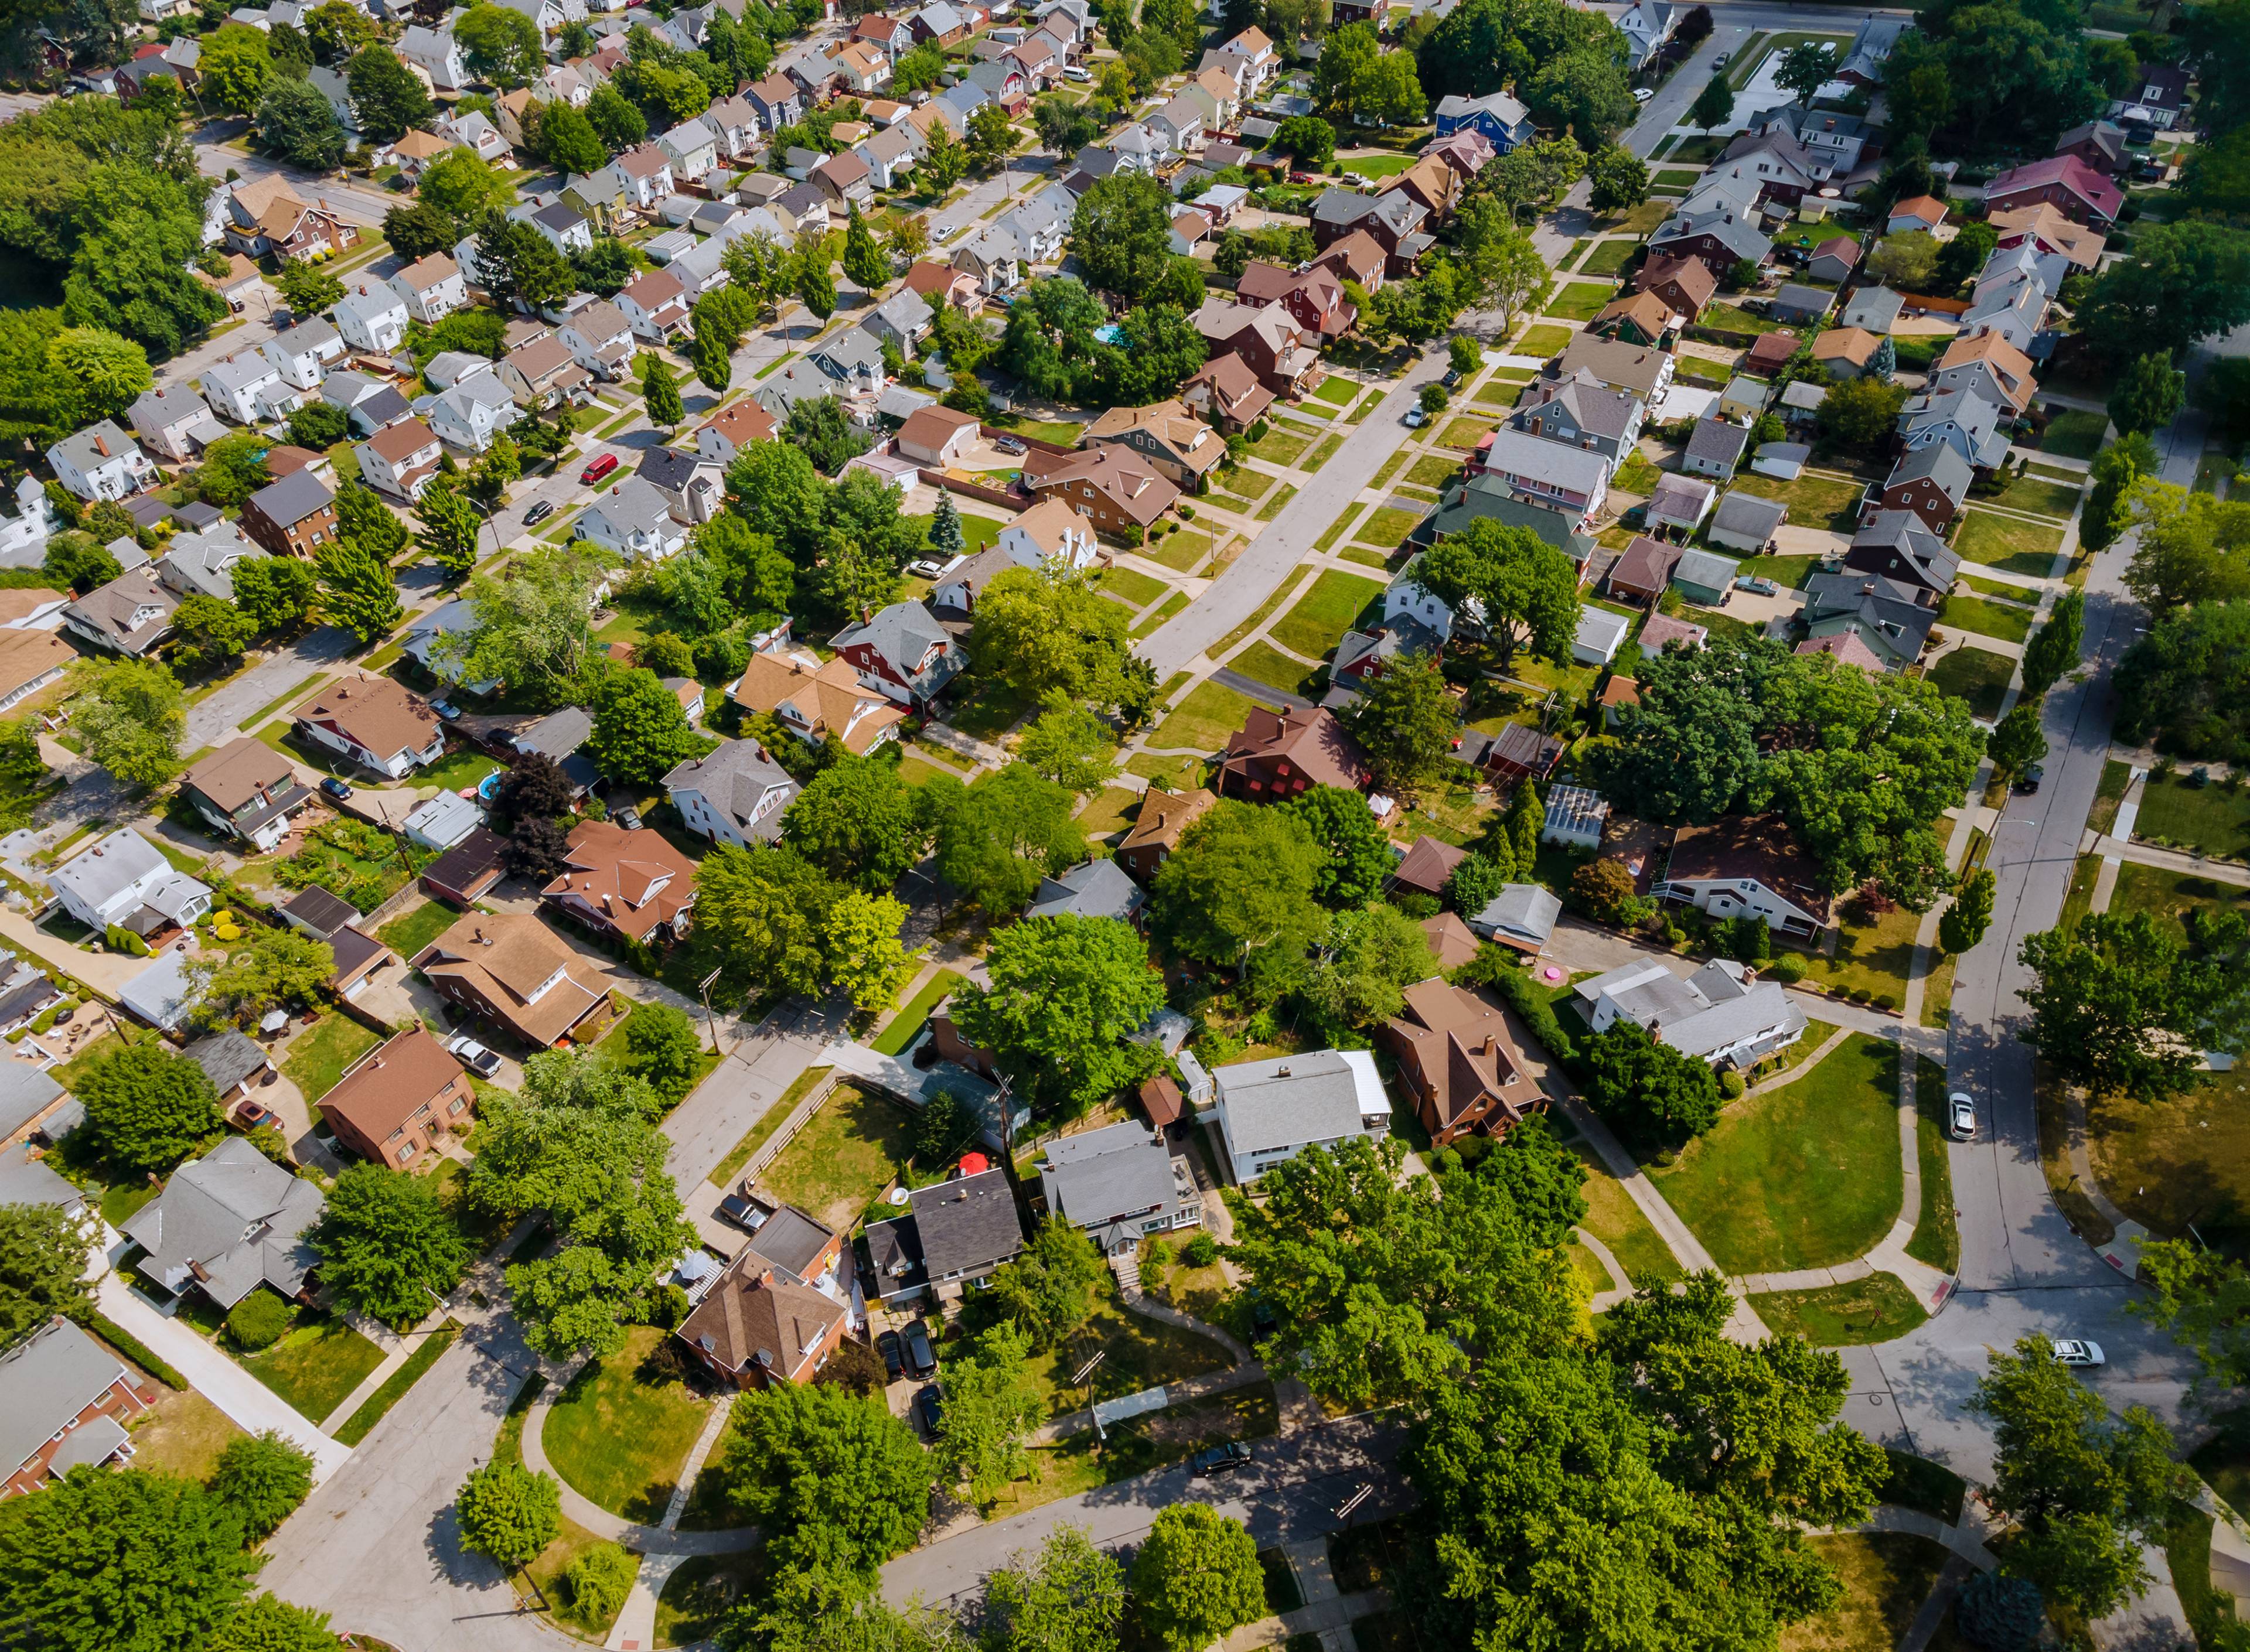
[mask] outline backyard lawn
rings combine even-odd
[[[1026,1368],[1053,1414],[1066,1413],[1087,1404],[1087,1387],[1069,1385],[1068,1379],[1098,1353],[1104,1357],[1090,1377],[1095,1399],[1113,1398],[1228,1367],[1232,1360],[1221,1346],[1201,1335],[1125,1310],[1107,1280],[1100,1304],[1084,1326],[1030,1359]],[[991,1312],[972,1296],[963,1322],[981,1329]]]
[[[1788,481],[1746,472],[1735,478],[1732,485],[1736,490],[1787,503],[1790,523],[1801,527],[1828,527],[1848,532],[1856,520],[1856,508],[1864,491],[1857,482],[1844,478],[1806,474]]]
[[[903,1175],[913,1148],[914,1117],[897,1102],[843,1084],[760,1177],[761,1185],[839,1232],[856,1220],[894,1180]]]
[[[2062,545],[2064,531],[1972,508],[1967,511],[1954,540],[1955,548],[1964,560],[2033,577],[2047,577]]]
[[[280,1063],[284,1075],[295,1083],[308,1103],[314,1103],[335,1086],[350,1066],[381,1042],[380,1035],[342,1013],[331,1013],[295,1037]]]
[[[2210,784],[2198,787],[2184,775],[2161,779],[2152,776],[2146,781],[2134,829],[2135,837],[2163,840],[2206,854],[2240,858],[2250,854],[2250,788]]]
[[[1948,597],[1936,618],[1942,628],[1975,633],[2005,642],[2022,644],[2031,629],[2034,611],[2027,607],[1988,600],[1981,597],[1956,595]]]
[[[409,963],[463,915],[463,910],[433,898],[381,926],[376,937]]]
[[[1805,984],[1845,992],[1862,990],[1890,1002],[1878,1007],[1895,1008],[1902,1007],[1919,915],[1901,907],[1879,917],[1872,925],[1839,919],[1837,953],[1833,960],[1810,951],[1798,954],[1805,966]]]
[[[1322,570],[1307,593],[1271,629],[1269,635],[1284,647],[1308,657],[1319,657],[1333,648],[1356,616],[1384,591],[1384,583],[1334,569]],[[1166,743],[1151,740],[1152,746]]]
[[[1840,1602],[1833,1609],[1783,1629],[1778,1641],[1779,1652],[1888,1652],[1899,1644],[1933,1588],[1948,1556],[1937,1542],[1907,1532],[1839,1533],[1810,1538],[1806,1546],[1835,1570],[1842,1587]]]
[[[1878,1270],[1860,1279],[1832,1286],[1756,1294],[1750,1299],[1751,1307],[1775,1334],[1800,1336],[1816,1346],[1831,1347],[1884,1342],[1905,1334],[1928,1317],[1912,1294],[1894,1275]]]
[[[1784,1086],[1729,1105],[1715,1129],[1684,1149],[1674,1165],[1650,1168],[1651,1178],[1703,1242],[1723,1272],[1731,1275],[1829,1265],[1861,1255],[1886,1232],[1899,1213],[1903,1180],[1897,1147],[1897,1046],[1867,1035],[1854,1035],[1810,1071]]]
[[[2090,460],[2099,450],[2109,423],[2105,413],[2084,410],[2067,409],[2058,411],[2048,424],[2039,445],[2042,451],[2067,458]]]
[[[1614,286],[1598,283],[1572,281],[1561,284],[1556,295],[1544,306],[1543,313],[1581,322],[1589,320],[1608,305],[1615,295]]]
[[[559,1396],[546,1420],[542,1442],[555,1470],[562,1479],[601,1507],[635,1521],[654,1525],[665,1513],[682,1468],[707,1418],[709,1403],[689,1388],[663,1351],[670,1332],[652,1326],[634,1326],[627,1333],[625,1349],[614,1357],[589,1364]]]
[[[1963,647],[1946,653],[1928,672],[1928,678],[1943,692],[1967,700],[1972,715],[1988,721],[1996,718],[2015,666],[2014,660],[1971,647]]]
[[[192,1392],[165,1392],[152,1408],[128,1424],[135,1454],[132,1466],[148,1472],[176,1475],[201,1481],[208,1477],[222,1451],[235,1439],[245,1437],[244,1432],[202,1394]]]
[[[280,1341],[259,1354],[237,1356],[245,1368],[317,1428],[383,1359],[381,1348],[341,1319],[306,1311]]]
[[[1208,679],[1194,688],[1148,737],[1147,746],[1157,751],[1184,750],[1201,753],[1216,751],[1242,726],[1253,703],[1247,696]]]

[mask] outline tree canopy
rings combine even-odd
[[[1145,945],[1129,925],[1118,919],[1063,915],[1031,919],[995,933],[986,960],[989,985],[963,987],[955,996],[951,1013],[964,1037],[991,1054],[1036,1114],[1050,1117],[1080,1113],[1145,1073],[1148,1050],[1124,1042],[1163,1003],[1163,978],[1148,964]]]
[[[1151,902],[1151,933],[1174,953],[1255,976],[1262,994],[1270,998],[1292,984],[1307,948],[1322,932],[1325,920],[1314,896],[1327,865],[1327,853],[1302,817],[1285,811],[1224,798],[1190,826],[1156,874]]]
[[[2090,913],[2071,925],[2025,938],[2019,958],[2039,979],[2021,993],[2033,1016],[2023,1036],[2063,1077],[2102,1094],[2117,1092],[2144,1101],[2178,1094],[2198,1084],[2204,1050],[2239,1051],[2250,1024],[2249,923],[2240,912],[2195,907],[2184,912],[2181,933],[2150,912]]]
[[[151,1038],[93,1055],[73,1084],[74,1093],[86,1110],[87,1125],[106,1159],[119,1168],[135,1173],[169,1173],[203,1141],[219,1133],[224,1125],[215,1088],[201,1066]]]
[[[1487,625],[1502,671],[1511,671],[1516,652],[1527,650],[1538,658],[1559,664],[1567,662],[1581,611],[1577,572],[1568,558],[1529,529],[1480,518],[1432,548],[1420,560],[1418,580],[1434,595],[1458,610],[1466,605]]]

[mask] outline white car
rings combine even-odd
[[[1073,65],[1066,65],[1062,72],[1066,79],[1077,83],[1090,83],[1093,78],[1091,72],[1080,66]]]
[[[1638,104],[1645,105],[1652,100],[1653,94],[1653,90],[1646,88],[1637,88],[1632,93],[1633,100]]]
[[[1949,1098],[1949,1128],[1955,1139],[1967,1140],[1974,1138],[1977,1131],[1976,1112],[1972,1098],[1965,1092],[1953,1092]]]
[[[2066,1339],[2054,1341],[2052,1345],[2054,1357],[2058,1362],[2073,1366],[2097,1367],[2107,1363],[2101,1346],[2091,1341],[2079,1339]]]
[[[1416,428],[1424,425],[1428,422],[1429,415],[1418,406],[1408,410],[1404,418],[1404,423],[1410,428]]]
[[[451,1038],[446,1047],[460,1061],[480,1077],[489,1079],[499,1071],[501,1063],[498,1055],[472,1038],[463,1035]]]
[[[956,226],[948,224],[940,224],[935,227],[933,238],[935,244],[942,244],[950,240],[957,232]]]

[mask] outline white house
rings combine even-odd
[[[521,412],[500,377],[487,363],[483,369],[468,374],[445,390],[417,400],[413,410],[449,446],[480,454],[489,446],[493,436],[514,424]]]
[[[1829,903],[1819,885],[1818,871],[1778,816],[1729,816],[1705,825],[1682,827],[1676,830],[1664,873],[1653,891],[1660,898],[1690,904],[1714,918],[1756,917],[1775,931],[1810,939],[1826,927]]]
[[[1582,664],[1608,665],[1632,626],[1632,617],[1590,604],[1584,606],[1572,645],[1572,657]]]
[[[610,169],[619,188],[635,207],[644,212],[654,211],[659,203],[676,190],[675,176],[670,156],[655,144],[645,144],[616,156]]]
[[[672,162],[675,177],[692,179],[701,178],[716,166],[718,160],[717,139],[709,126],[701,119],[693,119],[676,125],[656,139],[658,146]]]
[[[1453,609],[1420,581],[1418,571],[1422,558],[1418,552],[1395,575],[1384,592],[1382,621],[1387,626],[1408,620],[1426,629],[1441,642],[1450,641],[1456,618]]]
[[[370,283],[349,293],[333,307],[331,313],[343,339],[355,349],[386,356],[397,348],[404,338],[410,314],[405,299],[388,283]]]
[[[184,384],[153,388],[138,397],[128,412],[136,435],[145,448],[176,463],[190,461],[210,442],[224,435],[224,428],[217,423],[206,401]]]
[[[631,369],[636,350],[631,321],[616,305],[597,299],[574,310],[558,329],[558,336],[569,348],[575,361],[599,379],[613,381],[625,377]]]
[[[663,778],[666,789],[690,832],[741,849],[772,842],[777,836],[785,808],[801,788],[766,753],[756,740],[723,740],[707,755],[680,764]]]
[[[49,875],[49,885],[72,917],[98,933],[119,926],[144,936],[169,924],[185,929],[211,908],[211,890],[177,869],[135,830],[124,828],[99,840]]]
[[[300,737],[346,755],[366,767],[397,780],[443,757],[445,743],[445,727],[426,703],[392,678],[361,673],[349,676],[325,688],[294,710],[294,729]]]
[[[472,79],[461,48],[450,31],[410,24],[393,48],[402,62],[423,73],[436,90],[466,91]]]
[[[1005,552],[1020,566],[1036,569],[1052,565],[1068,569],[1081,569],[1093,562],[1099,550],[1092,521],[1052,494],[1004,525],[996,540],[997,547]]]
[[[411,417],[383,429],[355,449],[361,474],[367,485],[393,499],[415,501],[440,467],[442,450],[438,438],[426,423]]]
[[[141,491],[156,468],[133,439],[111,420],[104,419],[58,442],[48,449],[46,457],[59,480],[74,495],[88,501],[121,500]]]
[[[589,506],[575,524],[571,537],[597,543],[631,561],[664,561],[686,547],[687,528],[673,518],[662,491],[638,476],[619,484]]]
[[[430,325],[466,306],[467,300],[466,281],[458,263],[448,254],[434,253],[403,268],[390,278],[390,285],[412,319]]]
[[[239,424],[253,424],[277,410],[284,410],[293,403],[278,365],[258,348],[241,352],[204,370],[198,385],[214,412]]]
[[[347,341],[336,327],[316,316],[303,320],[280,333],[262,347],[262,353],[279,373],[284,382],[297,389],[318,389],[330,364],[342,360],[347,352]]]
[[[1352,1138],[1379,1138],[1388,1132],[1391,1110],[1371,1051],[1326,1050],[1241,1063],[1219,1068],[1212,1074],[1222,1138],[1235,1180],[1246,1187],[1267,1170],[1313,1146],[1330,1147]]]
[[[1590,1026],[1598,1035],[1622,1018],[1681,1052],[1715,1065],[1748,1066],[1801,1038],[1808,1021],[1777,983],[1757,981],[1754,974],[1731,960],[1714,960],[1684,980],[1673,973],[1666,962],[1653,958],[1639,960],[1578,983],[1573,990]]]

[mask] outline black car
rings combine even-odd
[[[894,1331],[886,1331],[877,1338],[875,1346],[886,1366],[888,1380],[895,1381],[903,1374],[904,1367],[900,1335]]]
[[[1443,376],[1441,382],[1446,389],[1455,388],[1460,382],[1461,375],[1459,370],[1449,368]]]
[[[1227,1472],[1250,1465],[1253,1461],[1253,1449],[1246,1442],[1228,1442],[1197,1453],[1191,1459],[1191,1476],[1200,1477]]]
[[[353,795],[353,789],[349,783],[338,777],[331,776],[323,779],[320,784],[320,790],[329,797],[340,800],[346,799]]]
[[[2013,790],[2019,795],[2034,795],[2039,792],[2043,777],[2043,768],[2038,765],[2033,765],[2025,770],[2014,782]]]
[[[926,1431],[934,1437],[939,1433],[942,1420],[942,1399],[938,1389],[934,1384],[921,1388],[915,1396],[914,1405],[916,1412]]]
[[[753,1230],[767,1213],[738,1192],[723,1196],[717,1208],[717,1215],[722,1219],[747,1230]]]
[[[556,507],[551,502],[541,500],[532,505],[525,513],[522,524],[527,527],[535,526],[552,515]]]
[[[938,1367],[938,1361],[924,1320],[917,1318],[908,1324],[905,1331],[905,1347],[907,1364],[913,1375],[919,1379],[926,1379],[934,1374]]]

